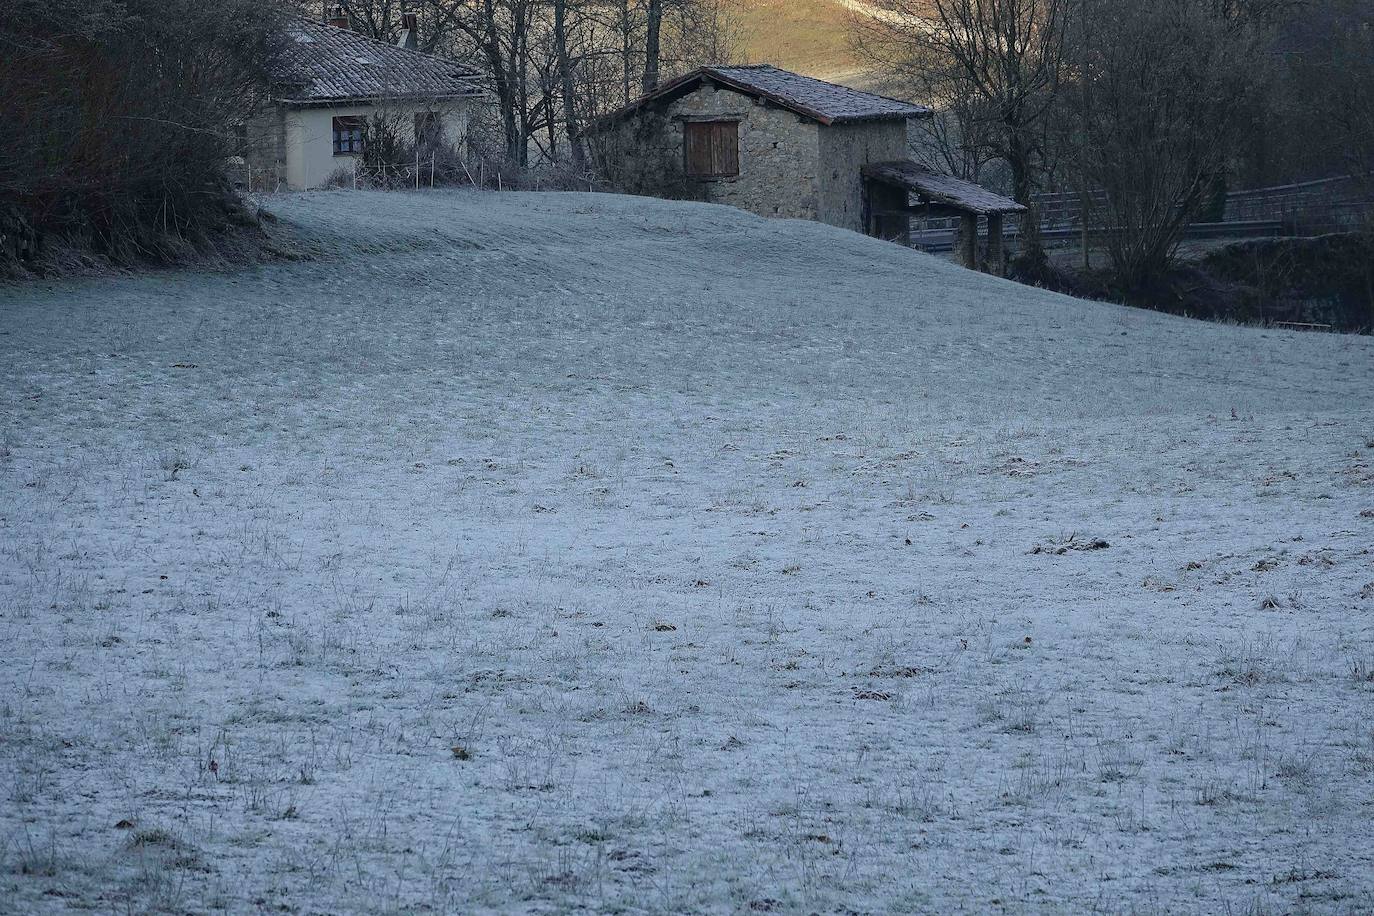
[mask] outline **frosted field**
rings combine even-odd
[[[962,271],[937,259],[814,224],[763,221],[729,209],[601,196],[335,193],[274,199],[269,206],[320,260],[218,275],[186,273],[0,288],[0,911],[825,913],[1366,913],[1374,910],[1374,339],[1222,327],[1063,298]]]

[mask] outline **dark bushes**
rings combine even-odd
[[[1374,332],[1374,233],[1349,233],[1306,238],[1265,239],[1236,243],[1209,254],[1199,265],[1207,274],[1240,289],[1244,320],[1310,322],[1329,325],[1336,330]]]
[[[1052,265],[1043,278],[1045,287],[1083,298],[1122,303],[1196,318],[1252,324],[1296,323],[1345,332],[1374,333],[1374,233],[1360,232],[1304,238],[1271,238],[1240,241],[1225,245],[1198,259],[1176,263],[1144,287],[1129,288],[1118,285],[1112,270],[1077,271]]]
[[[281,32],[278,12],[265,0],[69,0],[0,0],[0,211],[40,240],[65,239],[120,263],[177,260],[206,247],[237,223],[251,222],[229,185],[226,159],[235,152],[235,125],[264,99],[268,74]],[[28,256],[20,248],[0,245],[0,259]]]

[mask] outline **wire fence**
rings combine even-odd
[[[361,159],[350,159],[327,180],[325,187],[396,191],[472,187],[498,191],[545,190],[612,191],[610,183],[587,170],[516,167],[500,159],[464,156],[454,151],[441,151],[404,163],[367,163]],[[231,161],[230,176],[237,187],[249,193],[271,193],[286,190],[287,181],[279,168],[269,168],[238,159]]]

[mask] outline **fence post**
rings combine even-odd
[[[964,267],[976,270],[978,266],[977,250],[978,246],[978,219],[975,213],[961,213],[960,220],[959,239],[960,262]]]
[[[1080,199],[1081,246],[1082,250],[1082,266],[1084,271],[1089,270],[1091,265],[1088,221],[1089,211],[1088,194],[1084,192]]]

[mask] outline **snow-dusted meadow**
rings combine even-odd
[[[1374,911],[1374,340],[1215,326],[1040,293],[822,225],[765,221],[729,209],[600,196],[336,193],[274,199],[269,205],[316,260],[223,274],[181,273],[0,288],[0,911],[357,912],[983,912],[1358,913]]]

